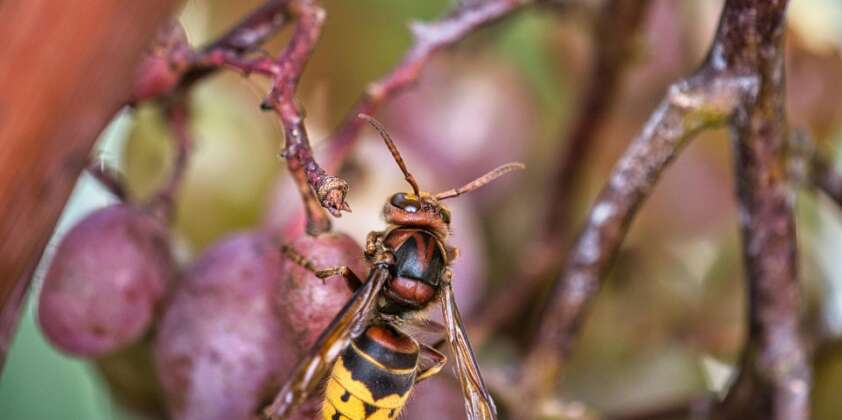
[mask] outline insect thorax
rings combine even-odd
[[[424,308],[438,296],[442,275],[447,263],[446,255],[443,244],[435,235],[424,229],[399,227],[389,231],[383,243],[394,252],[394,263],[390,270],[391,277],[385,287],[383,295],[386,301],[384,305],[380,308],[382,312],[394,314],[409,311],[416,311]]]

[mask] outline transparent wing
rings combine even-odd
[[[435,348],[439,348],[447,342],[446,331],[446,327],[438,322],[430,319],[422,318],[412,318],[401,320],[400,328],[402,332],[420,342]]]
[[[264,417],[271,419],[283,419],[292,414],[295,407],[309,397],[319,385],[321,380],[327,375],[338,357],[354,337],[363,332],[369,315],[372,311],[378,295],[389,275],[387,267],[376,267],[371,270],[368,281],[358,289],[349,301],[323,332],[302,361],[298,364],[291,377],[277,395],[273,403],[264,410]]]
[[[493,400],[487,390],[483,380],[474,354],[466,334],[455,300],[451,283],[445,283],[443,287],[443,292],[441,296],[441,303],[450,345],[457,372],[463,391],[467,416],[469,420],[496,420],[496,409]]]

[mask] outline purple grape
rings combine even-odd
[[[159,328],[155,351],[158,373],[167,397],[170,412],[174,419],[230,420],[249,419],[261,408],[260,403],[272,398],[297,359],[297,353],[290,348],[277,314],[277,295],[281,272],[280,243],[273,236],[263,233],[246,233],[232,236],[211,247],[187,270],[168,305]]]
[[[96,357],[119,349],[139,340],[150,329],[157,307],[165,294],[175,271],[168,244],[168,230],[163,222],[140,208],[125,204],[117,204],[95,211],[71,229],[58,246],[45,278],[39,301],[39,321],[44,334],[53,345],[63,351],[77,356]]]
[[[298,352],[302,357],[353,294],[345,280],[340,276],[333,276],[323,281],[302,267],[284,257],[283,275],[280,298],[280,317],[297,346]],[[289,245],[304,257],[310,260],[320,269],[346,265],[363,281],[367,279],[368,269],[363,250],[357,242],[347,235],[339,233],[327,233],[315,237],[301,236]]]

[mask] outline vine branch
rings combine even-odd
[[[717,410],[718,417],[728,419],[747,418],[749,413],[755,418],[774,419],[807,419],[809,415],[809,369],[799,327],[799,311],[800,297],[797,267],[797,245],[792,205],[793,191],[789,176],[788,165],[791,154],[785,107],[784,39],[786,0],[767,1],[729,0],[720,25],[732,28],[731,37],[745,43],[742,53],[731,54],[727,59],[731,63],[752,68],[759,78],[760,86],[757,100],[743,103],[736,111],[732,125],[734,141],[738,201],[748,293],[748,341],[742,355],[740,372],[727,397]],[[748,18],[752,20],[748,29],[743,22]]]
[[[554,389],[559,374],[561,361],[569,355],[573,342],[581,327],[587,307],[599,288],[601,279],[617,252],[637,211],[650,193],[659,177],[693,136],[706,128],[724,125],[742,97],[750,93],[754,85],[753,79],[726,75],[705,66],[694,75],[671,86],[665,98],[651,116],[640,135],[633,141],[611,173],[609,180],[591,210],[585,226],[574,245],[560,280],[556,283],[539,327],[537,343],[528,354],[524,377],[539,381],[528,389]]]
[[[716,35],[704,64],[694,75],[672,86],[666,98],[652,116],[641,134],[624,154],[592,209],[586,226],[578,238],[542,319],[537,342],[528,356],[524,376],[534,382],[527,389],[554,389],[557,383],[561,360],[568,355],[589,303],[599,288],[600,281],[617,251],[637,210],[647,197],[658,177],[692,136],[702,129],[730,122],[733,128],[744,253],[749,293],[749,336],[741,364],[740,374],[724,402],[717,407],[718,418],[743,418],[750,413],[760,418],[799,419],[808,417],[807,395],[809,374],[798,330],[798,287],[795,234],[786,164],[788,158],[786,121],[784,107],[783,30],[787,1],[726,0]]]
[[[307,231],[312,234],[329,231],[331,224],[323,209],[338,217],[341,211],[351,211],[345,200],[348,188],[346,181],[328,174],[315,162],[303,120],[303,113],[296,101],[295,95],[300,77],[320,35],[325,13],[314,1],[296,0],[269,0],[201,50],[184,52],[185,47],[176,43],[163,54],[179,74],[177,82],[167,88],[148,92],[142,99],[157,99],[166,98],[187,91],[193,84],[221,68],[233,69],[246,76],[255,73],[270,77],[272,81],[272,90],[260,106],[266,110],[275,110],[283,126],[286,140],[282,153],[303,200],[308,222]],[[252,55],[262,44],[278,32],[291,17],[297,20],[293,37],[279,58]]]
[[[230,28],[230,29],[202,48],[194,49],[188,45],[181,29],[176,22],[172,22],[159,30],[159,44],[163,40],[167,48],[157,53],[167,64],[173,73],[171,82],[151,89],[136,89],[129,103],[135,103],[142,101],[160,99],[171,95],[178,91],[187,91],[197,82],[225,67],[235,68],[245,73],[262,70],[251,60],[245,59],[249,55],[258,51],[263,44],[280,31],[289,20],[288,4],[291,0],[268,0]],[[155,76],[156,68],[151,66],[147,67],[141,66],[135,80],[141,81]],[[179,43],[161,38],[184,37]],[[175,31],[181,31],[181,34],[171,34]]]
[[[295,95],[301,75],[319,37],[325,16],[324,11],[313,0],[292,0],[290,4],[290,13],[296,16],[298,20],[291,40],[283,53],[275,62],[274,72],[272,76],[272,90],[262,103],[261,108],[274,110],[278,115],[284,128],[286,142],[281,155],[286,158],[288,167],[299,189],[307,211],[308,233],[315,234],[328,231],[330,227],[330,221],[324,213],[322,206],[338,217],[341,211],[350,211],[350,206],[344,201],[348,188],[347,181],[327,174],[315,161],[303,120],[303,114],[296,100]]]

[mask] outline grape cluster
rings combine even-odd
[[[93,212],[71,228],[61,240],[50,263],[39,298],[38,319],[45,336],[53,346],[69,355],[93,360],[119,402],[148,415],[178,419],[250,420],[277,392],[297,362],[352,294],[351,286],[340,275],[322,280],[284,256],[281,245],[288,244],[320,267],[348,266],[364,278],[368,270],[361,246],[347,235],[329,232],[313,237],[289,228],[256,230],[225,236],[189,262],[178,263],[173,253],[173,207],[190,150],[184,115],[188,115],[184,99],[172,98],[160,102],[170,123],[176,151],[171,178],[146,200],[125,200]],[[173,57],[190,53],[184,31],[176,23],[163,29],[142,63],[131,101],[141,101],[171,90],[184,70]],[[299,409],[299,419],[316,418],[320,406],[319,395]],[[115,192],[125,190],[121,181],[103,176],[104,185]]]
[[[322,280],[285,257],[281,250],[282,242],[287,242],[320,267],[347,265],[363,277],[367,271],[361,246],[347,235],[334,233],[284,240],[271,231],[250,231],[223,238],[180,270],[171,254],[168,221],[147,206],[120,203],[95,211],[72,228],[59,244],[45,279],[39,302],[39,322],[46,336],[55,347],[73,356],[95,359],[113,388],[129,406],[153,412],[167,410],[174,419],[251,419],[264,402],[272,398],[295,365],[353,292],[341,275]],[[145,380],[160,388],[157,392],[118,385]],[[318,400],[304,406],[300,418],[313,418],[318,408]],[[154,359],[154,375],[149,375],[148,364],[141,361]]]

